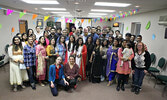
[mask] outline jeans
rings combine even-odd
[[[36,77],[35,78],[36,74],[36,66],[31,66],[31,68],[30,66],[28,70],[27,68],[28,77],[29,77],[30,84],[33,83],[35,83]]]
[[[57,85],[61,85],[61,86],[65,87],[65,90],[67,86],[65,85],[64,80],[56,79],[54,83],[52,84],[54,84],[54,88],[51,87],[51,83],[49,83],[49,84],[51,91],[51,92],[53,96],[57,96],[58,95],[57,86]]]
[[[144,71],[144,69],[137,69],[136,67],[134,75],[134,86],[141,88],[145,74]]]

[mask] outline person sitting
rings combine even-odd
[[[66,79],[69,83],[69,88],[71,88],[74,89],[72,88],[76,89],[76,85],[79,74],[79,68],[77,64],[75,62],[75,57],[72,55],[70,55],[69,58],[69,62],[65,64],[64,69],[64,74],[66,78]]]
[[[63,85],[61,86],[65,87],[66,92],[68,90],[68,86],[69,84],[66,80],[64,74],[63,65],[61,64],[62,62],[62,57],[58,56],[56,60],[56,63],[51,65],[50,64],[49,73],[49,80],[48,81],[50,82],[49,85],[53,96],[57,96],[58,95],[57,86],[58,85]]]

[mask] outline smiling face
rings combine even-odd
[[[69,57],[69,61],[71,65],[72,63],[72,66],[75,62],[75,58],[73,57]]]
[[[79,43],[80,46],[83,42],[82,39],[79,39],[78,43]]]
[[[14,41],[15,44],[18,45],[20,44],[20,39],[19,38],[15,38]]]
[[[51,45],[55,45],[55,39],[52,39],[51,41]]]
[[[57,65],[60,65],[62,63],[62,59],[59,55],[59,57],[57,57],[56,62]]]

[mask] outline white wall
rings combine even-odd
[[[164,39],[165,32],[165,28],[167,28],[167,26],[158,25],[159,20],[159,16],[167,15],[167,9],[161,9],[163,10],[159,10],[145,13],[139,14],[134,15],[126,17],[127,18],[123,18],[116,20],[116,22],[120,22],[124,23],[124,34],[131,31],[131,23],[134,22],[140,22],[141,24],[141,29],[140,33],[143,37],[143,41],[147,46],[150,53],[155,53],[157,57],[157,61],[158,61],[160,57],[163,57],[167,59],[167,47],[166,42],[167,44],[167,39]],[[151,26],[149,30],[146,30],[145,28],[149,20],[150,22],[151,20]],[[155,40],[152,40],[152,34],[155,34],[156,37]],[[167,69],[165,69],[165,71],[161,73],[164,74],[166,74],[167,76]],[[128,30],[125,29],[128,27]],[[157,62],[156,63],[155,65],[157,65]]]
[[[10,15],[8,16],[3,14],[3,10],[0,10],[0,23],[2,26],[2,28],[0,30],[0,36],[1,34],[0,39],[0,48],[1,46],[0,52],[0,56],[3,52],[4,54],[4,48],[6,44],[10,44],[12,43],[12,39],[15,34],[16,36],[16,33],[19,33],[19,19],[22,20],[27,20],[28,22],[28,28],[33,28],[31,29],[35,30],[36,24],[36,20],[38,18],[42,19],[41,18],[39,15],[36,19],[33,20],[32,19],[32,15],[29,14],[25,15],[20,19],[19,17],[19,13],[14,12]],[[13,34],[11,31],[11,30],[13,26],[15,30]],[[35,24],[32,23],[35,22]]]

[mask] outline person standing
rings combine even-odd
[[[24,63],[26,67],[30,83],[30,84],[33,90],[34,89],[35,91],[36,87],[35,85],[36,75],[36,51],[35,44],[33,42],[33,37],[31,36],[32,37],[28,37],[28,44],[24,46],[23,52],[24,62]]]
[[[131,90],[133,92],[135,92],[135,94],[139,94],[140,92],[140,90],[142,86],[143,80],[145,75],[148,71],[149,68],[151,64],[151,60],[149,52],[145,50],[145,48],[144,43],[140,42],[136,44],[136,50],[134,59],[132,61],[132,72],[134,75],[134,85]]]

